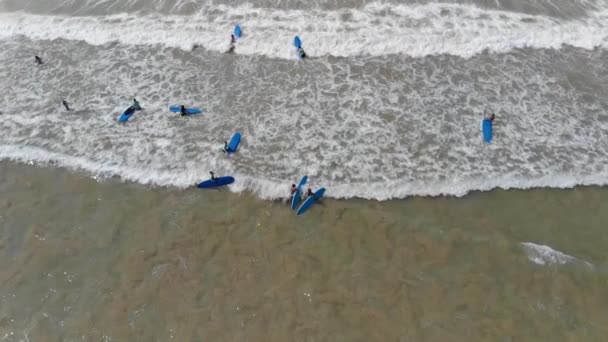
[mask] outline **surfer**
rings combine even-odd
[[[67,109],[65,110],[70,111],[69,105],[68,104],[66,100],[64,99],[62,101],[62,105]]]
[[[212,181],[216,181],[217,179],[213,171],[210,171],[211,179]]]
[[[187,111],[184,105],[181,105],[180,110],[181,116],[185,116],[188,115]]]
[[[301,48],[298,48],[298,54],[301,59],[302,57],[302,59],[307,57],[303,49],[304,48],[299,47]]]
[[[312,188],[308,188],[307,192],[306,193],[306,198],[308,198],[312,196],[313,196],[313,193],[311,189]]]
[[[224,141],[224,146],[223,151],[227,153],[228,151],[229,153],[229,150],[227,141]]]
[[[297,190],[297,188],[295,184],[292,184],[291,187],[290,192],[291,190],[291,192],[292,197]]]
[[[235,38],[234,34],[231,34],[231,38],[229,48],[227,52],[228,53],[233,53],[235,48],[236,40],[236,36]]]
[[[36,55],[35,57],[35,61],[38,65],[42,65],[43,63],[42,59],[40,57]]]
[[[493,122],[495,118],[495,114],[493,112],[489,112],[486,110],[484,110],[484,114],[485,118],[489,120],[489,121],[493,123]]]
[[[131,107],[135,110],[139,110],[143,109],[141,108],[139,103],[134,97],[133,101],[133,105]]]

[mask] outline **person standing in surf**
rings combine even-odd
[[[38,65],[42,65],[43,63],[42,59],[40,57],[36,55],[35,57],[35,61]]]
[[[304,52],[303,48],[299,47],[301,48],[298,48],[298,54],[301,59],[303,59],[307,57],[306,53]]]
[[[309,198],[309,197],[313,196],[313,192],[312,192],[311,188],[307,188],[309,189],[307,190],[305,198]]]
[[[68,104],[66,100],[64,99],[62,100],[62,104],[68,112],[69,111],[70,111],[69,105]]]
[[[227,52],[228,53],[233,53],[235,48],[236,40],[236,36],[235,38],[234,34],[231,34],[231,38],[229,48]]]
[[[140,110],[142,109],[138,101],[134,98],[133,101],[133,105],[131,107],[135,110]]]

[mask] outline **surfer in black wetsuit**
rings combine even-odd
[[[236,36],[235,38],[234,34],[231,34],[231,36],[230,45],[228,50],[227,53],[233,53],[235,48],[236,40]]]
[[[43,63],[42,59],[40,57],[36,55],[35,57],[35,61],[38,65],[42,65]]]
[[[211,179],[212,181],[216,181],[217,179],[213,171],[210,171]]]
[[[299,47],[301,48],[298,48],[298,54],[301,59],[306,58],[307,56],[303,49],[304,48]]]
[[[306,195],[306,198],[308,198],[314,195],[311,189],[312,188],[308,188]]]
[[[224,146],[223,151],[227,153],[228,151],[229,153],[229,150],[227,141],[224,141]]]
[[[139,103],[134,97],[133,101],[133,105],[131,107],[135,110],[139,110],[143,109],[141,108]]]
[[[292,184],[291,187],[290,192],[291,190],[291,192],[292,197],[297,190],[297,188],[295,184]]]
[[[184,105],[181,105],[180,110],[181,116],[185,116],[188,115],[187,111]]]
[[[67,109],[65,110],[70,111],[69,105],[68,104],[66,100],[64,99],[62,101],[62,105]]]

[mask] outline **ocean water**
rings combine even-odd
[[[0,0],[0,341],[605,341],[608,331],[607,257],[608,191],[602,187],[608,178],[608,1],[552,0],[467,1],[261,0],[252,3],[230,0]],[[285,204],[289,186],[307,174],[312,188],[327,187],[327,198],[299,218]],[[207,178],[209,171],[237,178],[232,186],[216,191],[195,190],[191,185]],[[496,111],[493,143],[483,144],[480,129],[484,110]],[[236,130],[244,134],[239,152],[228,156],[219,150]],[[144,108],[123,125],[116,120],[136,97]],[[167,108],[179,104],[202,108],[204,114],[183,118]],[[291,43],[299,34],[309,58],[298,61]],[[245,33],[229,54],[230,33],[237,23]],[[74,110],[65,111],[60,100],[66,99]],[[34,54],[42,57],[44,65],[35,65]]]
[[[28,1],[0,0],[0,158],[83,170],[96,179],[117,178],[149,185],[185,188],[208,177],[208,171],[237,178],[230,191],[251,191],[264,200],[283,197],[291,184],[307,173],[312,187],[325,186],[329,197],[384,200],[419,195],[463,195],[471,191],[498,188],[571,187],[577,185],[605,185],[608,174],[608,52],[608,4],[604,1],[496,1],[416,2],[366,1],[261,1],[254,4],[231,1]],[[484,109],[497,112],[494,142],[489,145],[482,143],[480,125]],[[228,158],[218,151],[236,130],[244,134],[240,152]],[[202,108],[205,114],[184,119],[167,111],[175,103]],[[135,97],[145,108],[124,125],[115,121]],[[244,34],[232,53],[227,53],[232,25],[241,24]],[[301,35],[309,59],[297,60],[292,46],[293,35]],[[68,112],[60,105],[65,98],[75,110]],[[46,63],[37,67],[32,56],[40,55]]]
[[[608,331],[607,250],[608,189],[597,187],[579,187],[569,190],[544,190],[475,192],[464,197],[416,198],[381,202],[362,200],[324,200],[300,218],[281,201],[259,200],[254,194],[192,189],[156,188],[114,180],[99,182],[77,172],[0,162],[0,340],[8,342],[33,341],[508,341],[605,341]]]

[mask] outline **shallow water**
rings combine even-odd
[[[608,4],[604,1],[486,1],[389,3],[368,1],[335,1],[326,6],[298,1],[273,1],[257,4],[170,1],[18,2],[4,0],[0,11],[0,101],[3,113],[0,122],[0,158],[53,163],[86,171],[99,178],[116,177],[144,184],[187,187],[211,171],[236,176],[235,192],[249,190],[261,198],[272,199],[283,196],[286,186],[307,174],[315,187],[327,187],[327,197],[387,200],[415,195],[463,195],[470,191],[498,188],[564,187],[605,184],[608,176],[608,101],[608,57]],[[497,111],[492,145],[482,143],[480,125],[484,110]],[[240,152],[229,159],[218,151],[236,130],[244,134]],[[184,119],[167,110],[176,103],[204,109],[201,116]],[[136,96],[145,110],[134,115],[125,126],[115,121]],[[232,55],[226,53],[232,26],[239,22],[244,32]],[[310,59],[297,60],[292,44],[294,35],[300,35]],[[60,99],[67,99],[75,111],[63,111]],[[32,64],[36,53],[46,61],[41,67]]]
[[[2,162],[0,168],[0,337],[7,341],[154,341],[249,340],[256,341],[454,341],[469,340],[522,341],[605,340],[608,315],[605,224],[608,220],[608,190],[589,187],[567,190],[497,191],[471,194],[463,198],[415,198],[390,202],[326,200],[299,218],[283,203],[259,200],[247,193],[237,195],[224,191],[150,189],[139,185],[97,181],[59,169],[33,167]]]
[[[608,333],[607,258],[608,190],[576,185],[604,185],[608,177],[608,57],[608,2],[583,0],[332,1],[260,0],[254,4],[228,0],[0,1],[0,341],[604,341]],[[327,187],[327,198],[297,218],[282,200],[290,185],[306,173],[313,188]],[[208,170],[236,177],[235,185],[220,191],[201,191],[190,186],[208,176]],[[484,110],[496,111],[495,136],[491,145],[481,143],[480,122]],[[240,150],[229,158],[218,150],[236,130],[244,133]],[[122,126],[115,121],[135,96],[145,108]],[[198,117],[182,118],[166,110],[177,103],[204,110]],[[245,32],[232,53],[226,53],[232,26],[239,23]],[[297,61],[292,44],[294,35],[300,35],[309,58]],[[63,111],[61,99],[67,99],[74,111]],[[45,65],[33,65],[33,55],[41,55]],[[385,201],[338,200],[334,198],[365,198]],[[411,197],[446,194],[465,197]],[[569,190],[546,190],[538,187],[573,188]]]

